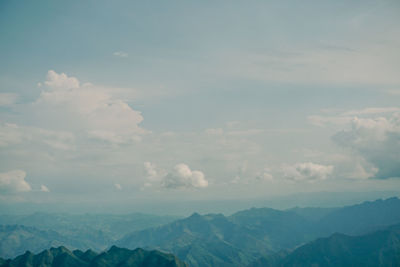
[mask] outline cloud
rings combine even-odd
[[[3,123],[2,125],[0,122],[0,146],[7,146],[15,144],[25,143],[29,143],[31,145],[36,142],[36,143],[44,145],[60,150],[70,150],[75,149],[75,137],[72,133],[59,131],[52,131],[44,129],[33,127],[19,126],[15,124]]]
[[[160,175],[160,171],[158,171],[156,165],[150,162],[145,162],[144,165],[148,180],[155,180],[159,178],[161,174]]]
[[[350,124],[350,129],[339,131],[331,139],[340,146],[347,148],[351,151],[361,155],[365,160],[373,165],[373,168],[376,178],[381,178],[400,177],[400,112],[394,112],[385,116],[365,118],[355,117]]]
[[[128,53],[121,51],[117,51],[112,54],[117,57],[126,58],[128,57]]]
[[[73,77],[69,77],[64,73],[57,74],[54,70],[49,70],[47,74],[47,80],[43,83],[47,86],[54,89],[61,89],[59,90],[66,89],[76,89],[80,87],[80,84],[77,78]]]
[[[41,185],[40,190],[42,192],[50,192],[49,188],[47,186],[43,185]]]
[[[332,137],[333,142],[341,147],[346,148],[351,157],[353,172],[347,172],[348,178],[383,178],[400,177],[400,108],[396,107],[371,107],[363,109],[338,112],[334,110],[337,114],[329,116],[324,116],[316,115],[308,118],[311,123],[322,127],[328,126],[334,128],[335,132]],[[347,169],[349,166],[341,166]]]
[[[18,95],[13,93],[0,93],[0,107],[5,107],[10,106],[16,103],[17,99],[18,99]]]
[[[31,191],[31,186],[25,181],[26,173],[25,171],[19,170],[14,170],[12,171],[7,172],[3,173],[0,173],[0,193],[7,194],[12,194],[22,192],[26,192]]]
[[[307,118],[310,124],[311,123],[313,125],[323,127],[329,125],[335,125],[333,126],[341,125],[345,125],[349,123],[352,119],[354,117],[348,116],[326,116],[312,115]]]
[[[114,187],[118,190],[122,190],[122,186],[120,184],[116,183],[115,182]]]
[[[328,178],[332,174],[334,167],[330,165],[323,165],[310,162],[303,163],[297,163],[293,165],[284,165],[282,168],[285,177],[291,180],[298,181],[304,181],[308,180],[309,181],[324,180]]]
[[[147,176],[148,182],[145,183],[145,187],[151,187],[155,183],[159,184],[162,188],[173,189],[205,188],[208,187],[208,181],[206,180],[203,172],[196,170],[191,170],[188,165],[182,163],[175,165],[172,171],[168,172],[164,170],[157,168],[155,164],[149,162],[145,162],[144,165]]]
[[[140,136],[148,132],[138,125],[144,120],[140,112],[132,109],[126,101],[112,96],[109,90],[86,83],[81,85],[77,78],[73,77],[69,77],[64,73],[59,74],[52,70],[50,70],[44,83],[46,86],[46,90],[42,91],[38,99],[32,106],[32,112],[36,114],[37,119],[48,127],[55,127],[82,132],[91,138],[117,144],[133,142],[140,140]]]
[[[273,175],[270,173],[270,169],[269,168],[265,168],[262,172],[257,173],[256,178],[256,180],[260,181],[264,181],[271,182],[274,180]]]
[[[195,170],[193,172],[188,165],[182,163],[176,165],[173,170],[164,177],[162,181],[162,186],[166,188],[203,188],[208,187],[208,182],[205,178],[203,172]]]
[[[347,116],[345,115],[365,115],[378,114],[387,113],[400,112],[400,108],[396,107],[380,107],[376,108],[367,108],[360,110],[353,110],[345,112],[341,115]]]

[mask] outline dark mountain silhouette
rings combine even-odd
[[[160,252],[161,251],[147,251],[139,248],[134,250],[131,250],[120,248],[113,246],[107,251],[99,254],[90,250],[83,252],[79,250],[71,251],[64,247],[53,248],[43,251],[38,254],[34,254],[28,251],[26,253],[11,260],[4,261],[0,261],[2,267],[24,266],[41,267],[65,267],[110,267],[114,266],[125,267],[185,267],[189,266],[173,255]]]

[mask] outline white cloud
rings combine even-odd
[[[157,170],[157,169],[156,165],[150,162],[145,162],[144,165],[147,176],[148,179],[152,181],[156,180],[162,176],[162,171]]]
[[[379,178],[400,177],[400,113],[396,112],[384,116],[364,118],[355,117],[351,122],[350,129],[339,131],[332,138],[335,143],[361,155],[365,160],[373,165],[373,169],[376,174],[375,177]]]
[[[14,170],[12,171],[7,172],[3,173],[0,173],[0,193],[9,194],[11,194],[21,192],[26,192],[31,191],[31,186],[25,181],[26,173],[25,171],[19,170]]]
[[[76,89],[80,87],[80,84],[77,78],[73,77],[69,77],[64,73],[59,74],[57,73],[53,70],[49,70],[47,74],[47,80],[43,83],[47,86],[54,89]]]
[[[182,163],[175,165],[172,171],[168,172],[162,169],[157,168],[155,164],[149,162],[145,162],[144,166],[147,176],[147,180],[148,180],[143,188],[153,186],[153,184],[157,184],[164,188],[173,189],[203,188],[208,187],[208,181],[206,180],[203,172],[196,170],[191,170],[188,165]]]
[[[348,115],[367,115],[376,114],[387,113],[400,112],[400,108],[396,107],[380,107],[376,108],[367,108],[360,110],[353,110],[345,112],[341,115],[347,116]]]
[[[3,107],[10,106],[16,103],[17,99],[18,99],[18,95],[13,93],[0,93],[0,107]]]
[[[292,180],[298,181],[302,181],[309,180],[307,181],[323,180],[327,179],[331,175],[333,171],[334,167],[330,165],[323,165],[310,162],[306,162],[304,163],[297,163],[293,165],[283,165],[282,170],[285,177]]]
[[[122,190],[122,186],[120,184],[116,183],[115,182],[114,187],[118,190]]]
[[[47,186],[43,185],[41,185],[40,190],[42,192],[50,192],[49,188]]]
[[[329,125],[335,125],[333,126],[341,125],[345,125],[349,123],[353,118],[354,117],[348,116],[328,116],[312,115],[307,118],[309,122],[313,125],[323,127]]]
[[[52,70],[48,72],[46,84],[47,90],[42,91],[40,96],[32,107],[34,112],[39,119],[49,127],[54,127],[72,129],[76,131],[83,131],[89,137],[117,144],[133,142],[140,140],[140,136],[148,132],[139,126],[143,119],[141,113],[132,109],[124,100],[113,97],[109,91],[91,84],[82,84],[74,77],[69,77],[63,73],[59,74]]]
[[[128,57],[128,53],[121,51],[117,51],[112,54],[117,57],[126,58]]]
[[[182,163],[176,165],[173,170],[164,177],[162,181],[162,186],[166,188],[204,188],[208,186],[208,182],[205,178],[203,172],[195,170],[193,172],[188,165]]]
[[[43,144],[59,150],[71,150],[75,148],[75,138],[73,134],[68,132],[56,131],[52,131],[44,129],[32,127],[20,126],[13,124],[3,123],[5,124],[0,124],[0,146],[7,146],[26,142],[31,145],[35,143]]]
[[[312,124],[324,127],[325,126],[334,127],[336,133],[332,136],[332,140],[338,145],[348,149],[348,153],[352,153],[352,158],[362,158],[357,160],[353,160],[353,171],[347,174],[349,178],[371,178],[369,177],[381,178],[400,177],[400,108],[396,107],[371,107],[358,110],[352,110],[343,112],[330,116],[310,116],[309,120]]]
[[[262,172],[257,173],[256,178],[256,180],[263,181],[272,182],[274,180],[273,176],[270,172],[270,169],[269,168],[265,168]]]

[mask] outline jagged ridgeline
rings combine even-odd
[[[135,231],[124,235],[118,240],[110,240],[108,244],[101,237],[97,246],[113,245],[132,250],[139,248],[170,253],[192,267],[233,266],[377,266],[400,266],[400,226],[400,201],[397,197],[349,206],[333,208],[294,208],[286,210],[277,210],[269,208],[254,208],[237,212],[229,216],[221,214],[210,214],[202,215],[195,213],[188,217],[158,226]],[[51,247],[65,246],[69,248],[84,251],[89,248],[99,252],[105,249],[94,249],[96,238],[102,236],[92,229],[88,232],[86,227],[79,227],[68,224],[71,228],[64,229],[63,224],[56,224],[63,235],[54,230],[35,228],[41,225],[34,224],[33,226],[7,225],[0,227],[0,257],[7,259],[14,258],[28,250],[36,254]],[[71,229],[81,229],[78,233],[88,233],[81,238],[77,235],[70,236]],[[8,218],[9,223],[28,221],[24,218]],[[74,257],[81,261],[87,257],[82,258],[79,252],[73,252]],[[94,264],[86,259],[85,264]],[[99,216],[98,219],[108,217]]]
[[[66,248],[61,246],[61,247],[45,250],[38,254],[34,254],[28,251],[24,254],[13,259],[6,260],[0,259],[0,267],[20,267],[24,266],[39,267],[45,267],[49,266],[60,267],[107,267],[115,266],[126,267],[187,267],[189,266],[173,255],[160,252],[155,250],[149,251],[141,249],[130,250],[113,246],[107,252],[97,253],[91,250],[84,252],[80,250],[71,251]]]

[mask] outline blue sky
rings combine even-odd
[[[190,2],[177,1],[151,2],[121,1],[5,1],[0,2],[0,199],[6,203],[53,203],[96,202],[100,196],[107,195],[110,203],[156,200],[222,199],[274,196],[303,192],[330,191],[377,191],[400,187],[400,74],[400,4],[396,1],[212,1]]]

